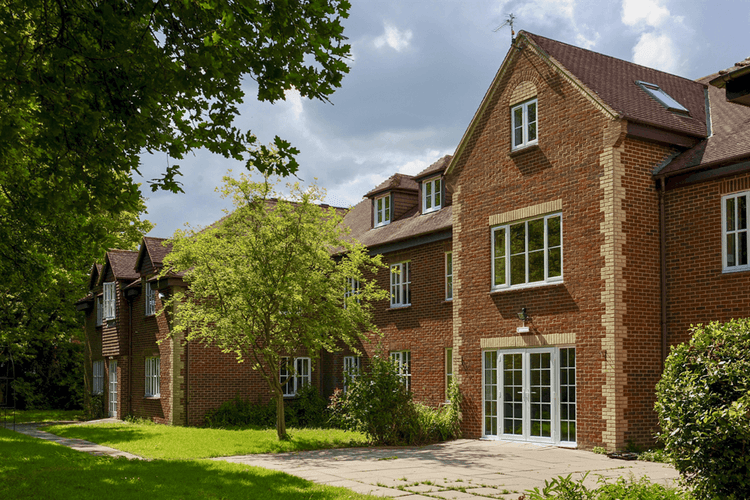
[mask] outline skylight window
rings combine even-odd
[[[641,81],[636,81],[636,83],[648,93],[652,97],[669,110],[675,112],[689,115],[689,111],[657,85]]]

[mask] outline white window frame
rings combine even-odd
[[[348,388],[347,385],[347,381],[351,379],[355,378],[359,375],[361,368],[361,358],[358,356],[344,356],[343,361],[343,391],[346,392]]]
[[[95,360],[92,364],[92,371],[93,375],[92,380],[92,395],[99,395],[103,394],[104,390],[104,360]]]
[[[511,141],[513,150],[519,149],[534,145],[538,143],[539,130],[538,127],[538,100],[535,98],[511,107]],[[516,131],[519,128],[522,132],[521,142],[517,142]],[[529,109],[533,104],[534,115],[533,120],[529,120]],[[520,123],[519,124],[516,109],[521,111]],[[532,129],[531,125],[533,125],[534,138],[529,138]]]
[[[722,233],[722,264],[723,272],[727,273],[750,270],[750,240],[750,229],[747,228],[750,224],[750,191],[746,191],[723,196],[721,201]],[[747,256],[747,263],[743,264],[737,263],[741,256],[741,243],[744,239],[745,245],[745,252]],[[729,215],[728,210],[729,200],[733,200],[733,228],[730,228],[728,222]],[[739,206],[742,199],[744,199],[744,219],[745,227],[740,229],[739,225],[741,211]],[[736,261],[730,265],[728,256],[729,246],[733,246],[733,257]]]
[[[450,251],[445,253],[445,301],[453,301],[453,265],[452,252]]]
[[[422,202],[423,200],[422,213],[424,214],[439,210],[442,206],[442,181],[440,175],[422,182]]]
[[[498,290],[524,288],[563,282],[564,271],[563,230],[563,224],[562,211],[552,214],[516,221],[500,226],[493,227],[491,231],[491,282],[493,291]],[[529,223],[544,220],[544,243],[543,247],[544,275],[543,280],[529,282],[529,254],[536,251],[529,251]],[[511,256],[525,255],[525,279],[523,283],[511,284]],[[523,253],[511,254],[511,228],[524,223],[525,244]],[[549,219],[560,218],[560,244],[550,246],[548,225]],[[550,276],[550,270],[549,261],[550,253],[559,248],[560,255],[560,276]],[[497,232],[504,232],[504,256],[496,256],[495,238]],[[504,283],[496,283],[496,267],[500,259],[504,259]]]
[[[103,305],[104,311],[103,320],[105,321],[114,320],[116,316],[116,282],[105,282],[103,285]]]
[[[410,261],[406,261],[390,265],[390,290],[391,294],[390,305],[392,308],[403,307],[411,306],[410,296],[411,272],[410,265]]]
[[[392,218],[392,201],[391,194],[390,193],[373,199],[374,227],[380,227],[389,224]]]
[[[311,361],[309,357],[297,357],[293,358],[293,372],[290,373],[288,369],[290,357],[285,356],[280,358],[279,372],[280,380],[284,397],[295,397],[304,386],[311,383]]]
[[[160,397],[160,357],[147,357],[145,360],[145,397],[152,397],[156,398]]]
[[[95,298],[96,320],[95,327],[99,327],[103,325],[103,297],[104,296],[100,295]]]
[[[155,315],[156,311],[156,290],[153,289],[151,283],[147,282],[144,282],[144,306],[145,316],[151,316]]]
[[[448,390],[453,380],[453,347],[449,347],[445,349],[445,386],[446,400],[448,400]]]
[[[401,381],[405,386],[406,390],[410,392],[411,384],[411,355],[410,351],[407,350],[403,351],[394,351],[390,353],[390,360],[395,366]]]
[[[346,278],[345,284],[344,301],[344,308],[348,307],[347,306],[347,298],[354,296],[357,303],[361,302],[359,296],[361,292],[361,284],[358,278]]]

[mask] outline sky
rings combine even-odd
[[[236,125],[255,134],[261,143],[270,143],[276,134],[300,149],[298,180],[304,184],[315,182],[327,190],[326,203],[347,207],[359,203],[365,193],[396,172],[414,175],[443,156],[454,152],[510,46],[511,34],[508,26],[495,30],[513,13],[515,32],[521,30],[692,79],[712,74],[750,56],[750,1],[735,0],[353,0],[349,18],[343,22],[351,47],[350,72],[328,103],[301,98],[295,90],[287,93],[286,100],[271,104],[256,101],[257,88],[249,78],[242,85],[246,95]],[[188,222],[193,227],[203,227],[221,218],[232,205],[215,191],[231,168],[233,176],[245,171],[244,164],[199,150],[178,163],[164,154],[144,155],[136,182],[141,182],[148,213],[142,216],[157,225],[148,236],[169,237]],[[151,192],[147,181],[160,176],[169,164],[180,163],[184,193]]]

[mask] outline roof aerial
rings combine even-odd
[[[670,111],[672,111],[689,115],[689,111],[657,85],[655,84],[637,80],[635,83],[645,90],[645,91]]]

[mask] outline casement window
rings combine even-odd
[[[517,149],[532,145],[537,144],[537,99],[533,99],[513,107],[511,110],[512,124],[512,149]]]
[[[346,278],[345,286],[344,301],[344,308],[346,308],[349,297],[355,297],[355,299],[359,304],[360,298],[359,299],[360,290],[360,281],[355,278]]]
[[[391,221],[391,195],[387,193],[387,195],[374,199],[374,227],[377,227],[389,224]]]
[[[103,394],[104,384],[104,360],[93,361],[93,375],[92,394],[97,395]]]
[[[390,353],[390,357],[391,361],[395,366],[402,383],[404,384],[407,391],[410,390],[411,384],[411,369],[410,371],[411,362],[410,351],[396,351]]]
[[[445,300],[453,300],[453,279],[452,264],[452,252],[446,252],[445,257]]]
[[[390,267],[391,307],[402,307],[411,305],[410,294],[410,262],[402,262],[404,263],[392,264]]]
[[[280,357],[280,381],[282,388],[284,397],[291,397],[296,396],[303,387],[311,383],[311,362],[309,357],[299,357],[293,359],[289,357]]]
[[[156,290],[153,289],[151,284],[145,281],[144,286],[145,314],[145,316],[153,316],[156,311]]]
[[[111,320],[115,319],[116,305],[116,282],[107,282],[103,284],[103,320]]]
[[[562,214],[558,213],[538,218],[492,228],[492,290],[521,286],[559,282],[563,279],[562,266]]]
[[[103,296],[98,296],[95,301],[96,315],[96,321],[95,326],[102,326],[103,322]]]
[[[748,211],[750,192],[743,192],[722,197],[722,225],[723,247],[723,271],[728,272],[750,270],[750,264],[748,260],[748,219],[749,215]]]
[[[361,364],[361,358],[358,356],[344,356],[343,375],[343,381],[344,379],[343,388],[344,392],[348,391],[347,390],[348,381],[358,376],[360,372]]]
[[[440,176],[432,179],[422,182],[423,204],[423,208],[422,213],[427,213],[441,209],[441,181]]]
[[[147,357],[145,360],[145,397],[160,397],[160,357]]]
[[[448,399],[447,396],[449,387],[450,387],[453,381],[453,363],[452,348],[445,348],[445,380],[446,400]]]

